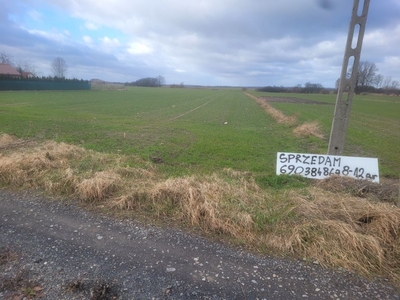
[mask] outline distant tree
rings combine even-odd
[[[384,89],[384,92],[387,94],[397,94],[397,96],[400,92],[399,87],[400,86],[399,82],[395,80],[390,80],[390,82],[387,82],[387,84]],[[389,78],[391,79],[391,77]]]
[[[143,78],[136,81],[136,85],[138,86],[151,87],[158,87],[159,85],[158,80],[157,78],[153,78],[149,77],[147,78]]]
[[[384,78],[385,77],[380,74],[377,74],[375,77],[374,82],[374,86],[379,89],[380,87],[381,89],[383,82]]]
[[[266,92],[283,93],[291,92],[290,91],[290,89],[282,86],[278,87],[279,86],[265,86],[267,87],[258,88],[257,91]]]
[[[399,86],[400,85],[398,81],[392,81],[392,78],[389,76],[385,77],[382,75],[377,73],[379,68],[374,63],[367,61],[360,61],[358,71],[357,71],[355,92],[358,94],[363,93],[370,92],[377,93],[396,94],[396,95],[400,93]],[[350,68],[347,74],[348,79],[353,73],[353,70],[354,69]],[[338,88],[339,78],[336,82],[336,88]]]
[[[292,92],[295,93],[301,93],[302,89],[302,84],[298,84],[292,88]]]
[[[398,81],[394,80],[393,81],[391,76],[387,76],[389,77],[384,78],[382,85],[382,89],[385,94],[394,94],[399,95],[400,93],[400,89],[399,91],[400,84]]]
[[[322,84],[316,83],[306,82],[308,83],[305,83],[303,90],[304,93],[318,93],[322,91],[323,89],[323,88]]]
[[[165,77],[159,76],[155,78],[148,77],[146,78],[142,78],[136,81],[129,83],[125,83],[126,86],[133,86],[152,87],[160,87],[165,84],[165,79],[163,78]]]
[[[391,76],[387,76],[383,81],[383,85],[382,83],[384,89],[389,89],[391,88],[392,78]]]
[[[27,72],[32,74],[32,76],[36,77],[38,75],[36,71],[34,66],[29,63],[25,61],[18,61],[20,62],[16,63],[16,67],[15,65],[16,70],[22,74],[22,72]]]
[[[171,83],[170,88],[184,88],[184,87],[183,83],[179,84],[172,84]]]
[[[369,88],[374,86],[376,82],[376,78],[378,69],[375,63],[367,61],[360,61],[357,73],[355,90],[356,94],[360,94],[362,92],[366,92]],[[348,76],[350,77],[353,72],[353,71],[352,67],[351,69],[350,67]]]
[[[13,65],[13,61],[12,56],[7,53],[3,51],[1,52],[0,53],[0,63],[6,64]]]
[[[59,57],[58,57],[54,59],[51,65],[53,73],[54,76],[60,78],[65,78],[66,73],[68,68],[66,62],[63,58]]]
[[[157,78],[157,83],[159,87],[163,86],[165,83],[165,78],[162,76],[160,74]]]
[[[338,78],[335,83],[335,92],[337,93],[339,89],[340,78]]]

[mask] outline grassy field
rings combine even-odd
[[[195,89],[135,88],[124,90],[49,92],[0,92],[0,186],[42,191],[51,195],[73,198],[87,207],[115,215],[139,219],[164,226],[177,226],[197,230],[258,252],[284,255],[318,262],[324,266],[345,268],[365,276],[382,275],[400,285],[400,209],[393,205],[398,201],[399,153],[399,98],[379,96],[356,96],[345,153],[350,155],[379,157],[382,177],[388,182],[380,185],[342,178],[333,178],[317,182],[301,178],[275,175],[276,153],[280,151],[317,153],[326,154],[335,99],[334,95],[276,95],[246,91],[258,97],[266,96],[295,97],[325,102],[332,105],[270,103],[267,114],[262,102],[238,89]],[[296,136],[296,129],[308,122],[318,122],[321,131],[316,135]],[[282,117],[290,123],[278,123]]]
[[[294,139],[290,131],[282,125],[278,125],[263,112],[254,102],[238,90],[218,90],[158,89],[134,88],[127,91],[51,92],[27,93],[2,93],[1,98],[1,117],[0,124],[3,132],[21,137],[30,137],[60,141],[76,144],[92,150],[125,154],[135,154],[144,158],[157,157],[165,162],[164,166],[168,172],[209,172],[226,167],[248,171],[274,173],[275,153],[280,150],[303,151],[307,150],[308,144],[316,142]],[[318,145],[318,151],[323,151],[324,145],[321,141]]]
[[[188,174],[192,172],[212,172],[217,169],[228,168],[265,174],[273,174],[275,170],[275,157],[277,151],[319,153],[326,154],[334,107],[335,95],[276,95],[304,98],[330,103],[333,105],[318,105],[283,103],[272,103],[273,106],[288,115],[296,114],[299,124],[310,121],[319,121],[325,139],[294,137],[290,126],[278,124],[240,90],[145,88],[132,88],[125,91],[80,91],[58,92],[4,92],[0,94],[0,127],[2,132],[19,137],[30,138],[48,139],[80,145],[85,148],[109,153],[134,154],[146,159],[155,158],[163,162],[164,170],[171,174]],[[399,177],[400,163],[400,99],[396,97],[374,96],[367,95],[355,97],[350,122],[345,155],[379,157],[381,176]],[[252,91],[253,95],[262,96],[274,94],[259,93]]]
[[[371,157],[377,157],[379,160],[381,176],[386,176],[394,178],[399,178],[400,172],[400,98],[391,96],[379,95],[355,95],[353,101],[344,155],[352,156]],[[254,92],[252,94],[258,97],[272,96],[279,97],[294,97],[319,101],[331,104],[333,105],[322,105],[283,103],[272,103],[273,106],[288,115],[296,114],[300,123],[314,120],[318,121],[326,138],[325,141],[327,144],[329,137],[332,123],[334,106],[336,99],[335,95],[280,94]]]

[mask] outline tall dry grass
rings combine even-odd
[[[321,139],[325,137],[322,133],[320,124],[316,121],[312,122],[308,122],[304,123],[303,124],[296,127],[293,131],[294,135],[300,137],[305,137],[314,136]]]
[[[113,171],[100,171],[102,172],[97,172],[90,178],[84,179],[76,185],[77,192],[83,200],[88,201],[99,201],[103,200],[112,195],[113,192],[117,191],[119,185],[123,184],[122,183],[121,177]]]
[[[282,124],[291,125],[295,125],[297,121],[297,117],[295,114],[291,116],[287,116],[283,114],[284,113],[274,108],[265,101],[248,93],[244,93],[248,96],[253,99],[271,116],[277,123]]]
[[[275,245],[284,251],[290,251],[311,259],[317,259],[322,265],[338,266],[367,275],[372,273],[377,274],[390,273],[399,282],[400,242],[400,210],[392,205],[385,203],[372,202],[345,194],[328,192],[317,188],[309,188],[306,196],[291,192],[289,196],[296,205],[297,220],[295,224],[291,224],[290,235],[281,236],[282,242]]]
[[[284,115],[281,111],[274,108],[262,99],[254,96],[248,93],[244,93],[248,96],[256,101],[275,121],[280,124],[284,124],[292,126],[296,125],[297,121],[297,115],[288,116]],[[298,137],[305,137],[314,136],[323,140],[324,136],[322,133],[320,124],[316,121],[313,122],[307,122],[300,125],[296,127],[293,131],[294,135]]]
[[[0,148],[3,148],[9,145],[11,145],[16,142],[20,141],[21,140],[17,138],[9,135],[7,134],[1,134],[0,137]]]
[[[180,222],[186,226],[200,228],[204,233],[221,234],[241,243],[257,251],[268,251],[316,261],[325,266],[341,267],[365,275],[384,275],[400,285],[400,209],[387,202],[370,201],[366,198],[356,197],[345,190],[331,192],[322,187],[311,186],[307,188],[290,191],[263,190],[255,182],[251,174],[228,170],[224,170],[215,174],[206,176],[195,175],[176,178],[164,178],[153,165],[147,164],[146,168],[141,167],[128,166],[126,157],[98,153],[75,146],[50,141],[31,147],[20,146],[10,151],[5,150],[12,144],[20,142],[11,137],[0,136],[0,141],[6,141],[0,157],[0,181],[3,186],[40,189],[49,193],[77,198],[93,205],[105,205],[115,211],[130,210],[138,215],[143,214],[149,215],[160,220]]]
[[[123,181],[134,178],[152,178],[155,170],[151,167],[147,169],[127,167],[125,157],[115,156],[93,152],[73,145],[51,141],[47,141],[34,147],[22,147],[16,151],[15,144],[23,145],[19,139],[7,137],[3,134],[0,139],[3,149],[13,148],[13,151],[4,151],[0,157],[0,181],[6,185],[30,189],[40,189],[52,193],[64,195],[71,195],[85,201],[96,202],[103,200],[118,190],[124,185]]]

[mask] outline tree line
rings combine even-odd
[[[378,73],[379,70],[375,63],[368,61],[360,61],[356,77],[356,83],[355,92],[356,94],[372,92],[375,93],[379,93],[394,94],[399,95],[400,91],[399,89],[400,85],[398,81],[394,80],[389,76],[385,77]],[[353,72],[352,68],[350,68],[347,73],[347,77],[351,76]],[[336,80],[336,88],[338,88],[339,83],[340,79]]]
[[[329,93],[330,89],[325,89],[322,84],[318,83],[314,83],[308,82],[303,85],[299,84],[294,87],[272,86],[268,86],[256,89],[259,91],[265,92],[284,93],[306,93],[310,94],[317,93]]]
[[[400,85],[398,81],[392,79],[390,76],[386,77],[378,73],[378,69],[375,63],[367,61],[360,61],[356,77],[355,94],[368,93],[380,93],[400,95]],[[308,82],[303,85],[299,84],[293,87],[273,86],[268,86],[257,89],[258,91],[280,93],[328,93],[334,89],[324,88],[321,84]],[[352,74],[353,70],[350,68],[347,73],[348,79]],[[340,79],[337,79],[335,87],[337,92]]]
[[[160,87],[164,85],[165,84],[165,80],[163,76],[160,75],[160,76],[153,78],[152,77],[142,78],[138,80],[128,83],[123,84],[126,86],[132,86],[151,87]]]
[[[29,81],[36,82],[40,81],[55,82],[90,82],[87,80],[80,79],[74,78],[70,78],[51,76],[40,76],[21,78],[23,77],[17,78],[13,75],[5,74],[0,74],[0,80],[17,81]]]

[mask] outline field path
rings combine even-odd
[[[169,121],[172,121],[177,119],[198,109],[199,109],[214,101],[216,99],[213,99],[201,105],[179,115],[169,119]]]
[[[369,281],[344,271],[336,272],[322,268],[317,264],[254,255],[177,230],[146,227],[138,223],[114,219],[80,209],[73,202],[50,200],[27,193],[17,193],[0,189],[0,249],[6,249],[14,255],[0,256],[0,299],[12,299],[24,286],[13,291],[11,283],[24,285],[21,276],[27,277],[26,282],[35,282],[35,286],[46,299],[224,299],[400,299],[399,294],[386,281]],[[96,290],[102,297],[93,297]]]

